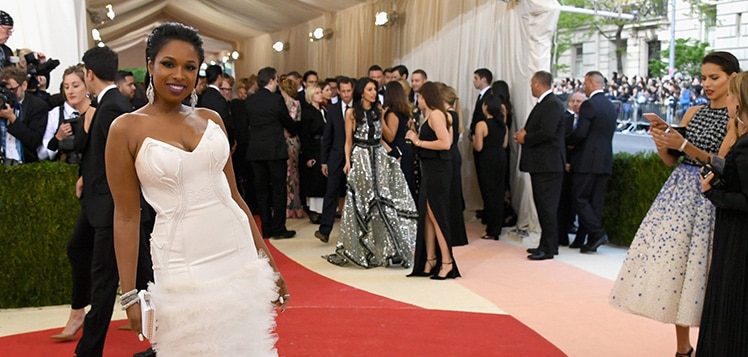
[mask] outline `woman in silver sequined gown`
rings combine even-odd
[[[675,324],[678,356],[690,356],[692,351],[689,335],[689,327],[699,325],[704,299],[708,269],[710,264],[715,215],[714,206],[702,195],[697,158],[706,162],[710,155],[718,152],[724,158],[726,135],[728,118],[726,104],[728,82],[731,75],[740,71],[737,59],[727,52],[715,52],[704,57],[702,68],[702,79],[704,88],[711,102],[708,106],[692,107],[685,115],[682,124],[686,129],[685,138],[675,131],[665,132],[666,126],[664,122],[653,122],[651,131],[652,137],[664,162],[669,165],[677,164],[679,157],[672,154],[681,150],[685,157],[672,173],[658,194],[636,233],[610,295],[610,305],[627,312],[647,317],[664,323]]]
[[[388,155],[389,147],[382,143],[381,136],[382,130],[381,111],[377,102],[377,83],[369,78],[360,80],[354,91],[354,107],[346,113],[346,163],[343,171],[347,173],[346,198],[341,223],[341,232],[336,247],[336,252],[325,257],[331,264],[344,265],[350,262],[365,268],[381,266],[397,266],[408,267],[412,265],[415,240],[417,232],[417,210],[398,162],[394,157]]]

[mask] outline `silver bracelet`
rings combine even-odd
[[[127,301],[122,303],[122,310],[124,311],[128,309],[130,307],[140,302],[140,300],[137,295],[135,297]]]
[[[684,139],[684,141],[680,147],[678,149],[679,152],[683,152],[683,151],[687,145],[688,144],[688,140],[686,139]]]

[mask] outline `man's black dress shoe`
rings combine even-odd
[[[135,353],[133,356],[134,357],[156,357],[156,354],[152,347],[147,350],[142,352]]]
[[[329,235],[326,235],[322,233],[319,231],[315,231],[314,236],[324,243],[327,243],[329,240]]]
[[[576,237],[573,242],[569,245],[569,248],[577,249],[582,248],[585,244],[585,237]]]
[[[603,235],[595,239],[590,240],[587,244],[582,247],[580,251],[582,253],[587,253],[596,252],[598,247],[607,243],[608,239],[607,235]]]
[[[529,248],[525,251],[527,251],[527,253],[534,254],[538,253],[540,251],[539,248]]]
[[[549,259],[553,259],[553,255],[552,254],[548,254],[542,251],[537,251],[536,253],[532,254],[527,257],[529,260],[536,261]]]
[[[276,234],[272,237],[275,239],[285,239],[292,238],[295,236],[296,232],[295,230],[285,230],[285,231],[278,233],[280,234]]]

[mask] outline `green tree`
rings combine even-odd
[[[627,39],[623,38],[623,31],[626,26],[636,26],[643,21],[664,15],[669,0],[568,0],[561,4],[581,8],[627,14],[634,14],[638,17],[634,21],[607,17],[564,12],[560,14],[557,26],[557,39],[553,49],[554,66],[558,67],[558,57],[566,51],[571,48],[571,34],[575,31],[586,28],[588,30],[585,36],[598,33],[613,43],[615,48],[616,66],[619,73],[623,72],[623,56],[627,48]],[[692,2],[701,0],[688,0]]]
[[[687,74],[692,77],[700,76],[701,70],[701,63],[703,58],[706,54],[709,43],[689,38],[685,39],[679,38],[675,40],[675,62],[674,67],[676,72]],[[652,75],[658,77],[667,74],[669,66],[669,57],[670,51],[669,48],[662,51],[662,59],[651,59],[649,64]]]

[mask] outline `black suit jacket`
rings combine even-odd
[[[328,108],[327,119],[322,137],[320,161],[322,165],[327,164],[330,172],[341,170],[345,163],[345,142],[346,138],[345,131],[345,119],[342,112],[343,105],[342,100]]]
[[[8,124],[7,128],[7,132],[12,135],[23,144],[23,162],[28,163],[38,161],[38,155],[37,150],[42,144],[42,139],[46,129],[47,121],[47,114],[49,110],[48,104],[44,101],[33,95],[26,93],[22,105],[22,118],[18,118],[13,124]]]
[[[566,162],[570,163],[572,155],[574,151],[572,146],[568,143],[568,138],[573,134],[574,130],[574,120],[575,114],[567,109],[563,121],[565,136],[565,143],[566,151],[565,149],[566,157]]]
[[[568,143],[576,146],[571,165],[571,172],[575,173],[598,174],[611,174],[613,161],[612,142],[616,126],[617,113],[615,108],[604,93],[597,93],[582,103],[580,110],[578,124],[576,129],[569,138]]]
[[[327,109],[318,110],[310,104],[303,108],[301,118],[299,134],[301,145],[300,161],[304,166],[307,161],[312,159],[321,163],[320,154],[321,156],[321,141],[326,123],[322,111]]]
[[[472,116],[472,119],[470,125],[470,135],[473,135],[475,131],[475,127],[478,122],[486,119],[482,109],[482,97],[486,95],[488,94],[490,90],[484,93],[483,96],[479,95],[479,99],[477,99]]]
[[[235,126],[232,120],[232,117],[230,113],[228,103],[219,91],[212,87],[207,87],[203,93],[198,98],[197,107],[208,108],[218,113],[222,119],[227,131],[229,142],[233,144],[236,139],[235,132]]]
[[[246,158],[249,161],[278,160],[288,160],[288,154],[284,128],[293,136],[297,135],[295,122],[291,118],[282,96],[271,92],[266,88],[261,88],[254,94],[246,99],[246,108],[249,130]]]
[[[84,146],[82,160],[80,166],[80,173],[83,178],[83,192],[80,201],[86,210],[90,224],[95,227],[108,227],[113,225],[113,201],[106,177],[105,164],[105,148],[111,123],[122,114],[132,111],[133,107],[129,100],[119,92],[118,88],[113,88],[105,93],[103,97],[98,99],[98,105],[94,114]]]
[[[0,44],[0,50],[2,50],[3,51],[5,56],[4,61],[3,60],[1,64],[0,62],[0,69],[5,68],[3,67],[11,66],[10,57],[13,56],[13,52],[8,46],[4,44]]]
[[[537,173],[565,172],[565,136],[564,119],[566,112],[563,104],[554,93],[550,93],[533,108],[525,125],[526,134],[520,160],[520,170],[524,172]]]

